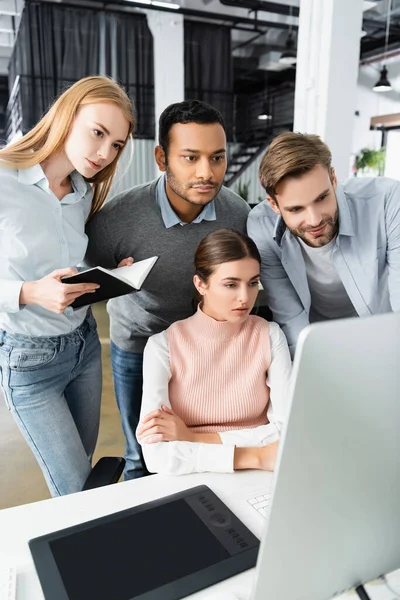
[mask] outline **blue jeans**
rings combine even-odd
[[[90,311],[85,320],[79,327],[69,334],[51,337],[34,337],[18,334],[10,334],[0,329],[0,381],[7,405],[21,432],[34,454],[42,470],[52,496],[64,495],[81,490],[91,470],[91,459],[96,445],[99,426],[102,379],[101,350],[95,321]]]
[[[144,463],[141,447],[136,438],[135,432],[139,421],[142,397],[142,390],[143,378],[142,374],[143,354],[129,352],[120,348],[111,341],[111,359],[115,392],[117,403],[121,416],[122,427],[126,440],[124,479],[127,480],[142,477],[149,474]]]

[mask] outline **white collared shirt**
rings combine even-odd
[[[91,208],[92,196],[91,186],[76,171],[70,176],[74,192],[67,195],[60,201],[49,188],[49,184],[41,167],[38,163],[29,169],[15,170],[0,166],[0,328],[10,333],[18,333],[34,336],[55,336],[71,332],[82,323],[88,309],[82,308],[75,311],[68,307],[63,314],[57,314],[36,305],[19,305],[20,292],[23,282],[39,280],[56,269],[75,267],[83,261],[87,245],[87,237],[85,233],[85,224]]]

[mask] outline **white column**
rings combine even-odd
[[[151,10],[147,11],[148,24],[153,36],[155,95],[155,115],[157,123],[161,113],[169,104],[182,101],[184,100],[184,48],[183,15]]]
[[[333,162],[338,178],[342,181],[348,177],[349,173],[352,138],[357,97],[357,83],[359,63],[360,37],[362,26],[362,10],[363,0],[300,0],[299,32],[297,50],[297,59],[294,124],[294,131],[318,134],[332,151]]]

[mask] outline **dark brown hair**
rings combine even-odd
[[[331,175],[331,164],[332,156],[328,147],[317,135],[289,132],[285,132],[276,137],[268,147],[261,161],[259,169],[259,176],[260,182],[269,196],[276,200],[276,188],[286,177],[299,177],[309,172],[319,164],[325,167]]]
[[[233,229],[221,229],[208,234],[200,243],[197,248],[194,261],[196,274],[203,282],[207,283],[215,268],[219,265],[228,262],[236,261],[245,258],[253,258],[261,265],[261,258],[256,245],[249,237]]]

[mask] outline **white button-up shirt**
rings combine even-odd
[[[19,333],[34,336],[55,336],[71,332],[83,322],[88,308],[74,310],[68,307],[63,314],[57,314],[36,305],[19,305],[20,292],[23,282],[41,279],[56,269],[74,267],[83,261],[87,245],[87,237],[85,233],[85,224],[91,208],[92,196],[91,186],[75,171],[71,177],[73,192],[67,195],[60,201],[49,188],[49,184],[39,163],[29,169],[15,170],[0,166],[0,329],[10,333]]]

